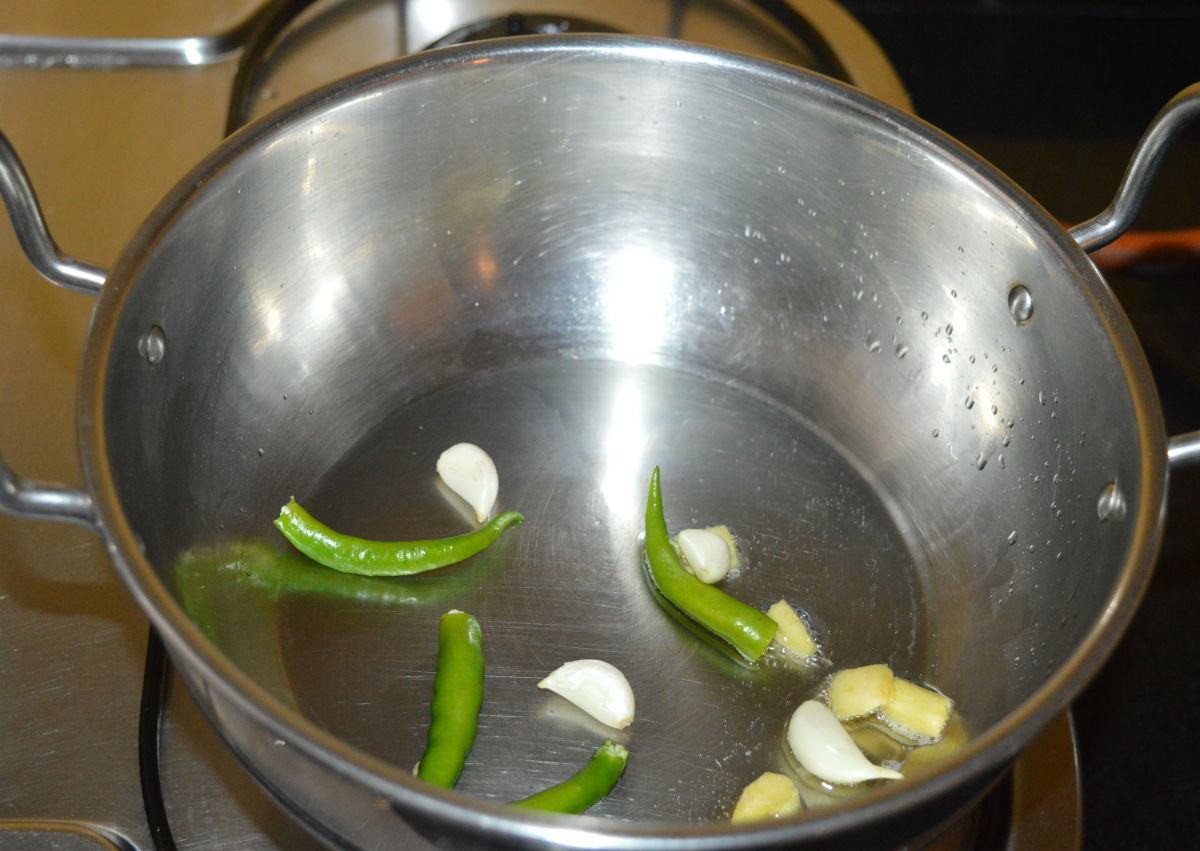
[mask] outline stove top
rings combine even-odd
[[[448,37],[478,37],[514,27],[633,28],[622,18],[631,4],[591,2],[582,20],[565,16],[570,3],[538,3],[546,13],[515,18],[512,4],[479,0],[458,17],[446,17],[447,3],[419,0],[408,3],[223,0],[206,4],[144,0],[50,0],[0,12],[0,32],[117,39],[95,55],[68,41],[0,40],[0,126],[22,155],[54,236],[70,255],[111,267],[125,241],[160,197],[231,128],[322,82]],[[0,680],[8,685],[0,714],[0,846],[141,850],[155,849],[157,819],[147,820],[137,742],[143,685],[147,624],[111,568],[102,544],[85,530],[0,516]],[[9,303],[0,314],[0,398],[10,401],[0,421],[0,448],[15,470],[43,479],[78,483],[73,424],[75,374],[93,301],[48,285],[29,268],[9,227],[0,227],[0,275]],[[269,850],[323,847],[272,803],[221,745],[179,682],[170,677],[156,765],[167,819],[178,847]],[[1073,726],[1064,715],[1022,759],[984,806],[953,825],[929,847],[1080,847],[1080,797]],[[654,33],[761,52],[842,76],[905,109],[909,94],[876,50],[867,60],[830,60],[829,43],[849,38],[876,48],[835,5],[823,2],[760,5],[814,13],[822,23],[790,31],[763,11],[744,3],[667,3]],[[1081,704],[1085,803],[1092,787],[1115,796],[1103,777],[1119,762],[1120,726],[1137,724],[1137,694],[1119,693],[1129,685],[1147,692],[1170,675],[1148,644],[1164,636],[1165,612],[1178,617],[1169,595],[1181,588],[1195,599],[1194,543],[1178,510],[1172,509],[1164,557],[1165,595],[1157,582],[1131,635]],[[1115,281],[1157,368],[1169,417],[1179,430],[1200,423],[1196,400],[1199,380],[1181,304],[1196,304],[1171,284],[1148,291],[1127,274]],[[962,137],[1019,180],[1029,151],[1040,144],[1067,161],[1078,147],[1037,129],[1008,137],[973,119],[963,123]],[[124,38],[152,39],[154,66],[89,71],[127,46]],[[903,29],[883,2],[859,10],[894,57],[888,34]],[[1193,769],[1166,801],[1168,807],[1194,801],[1200,775]],[[952,110],[929,118],[955,136]],[[1087,847],[1099,847],[1106,827],[1089,828]],[[266,34],[259,49],[244,49],[250,32]],[[1180,739],[1195,743],[1195,735],[1175,721]],[[1087,825],[1105,825],[1105,813],[1089,814]],[[1115,149],[1124,143],[1106,136],[1097,143]]]

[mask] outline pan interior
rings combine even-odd
[[[475,375],[400,407],[336,464],[304,501],[312,512],[340,530],[381,539],[440,537],[473,528],[456,499],[440,488],[433,466],[440,451],[461,440],[486,446],[501,474],[500,510],[521,510],[526,520],[469,562],[414,578],[387,580],[403,600],[370,596],[381,581],[344,585],[362,591],[357,598],[317,593],[283,593],[268,614],[277,626],[278,682],[302,713],[337,735],[397,765],[412,766],[422,753],[428,720],[439,615],[453,608],[471,612],[482,624],[487,672],[479,735],[458,790],[500,802],[525,796],[570,776],[608,736],[630,748],[632,761],[617,791],[595,812],[626,817],[694,820],[727,817],[742,787],[766,769],[790,773],[783,738],[786,720],[801,701],[820,693],[835,658],[840,667],[886,660],[904,675],[924,680],[937,653],[910,547],[877,488],[830,442],[798,415],[714,377],[663,368],[592,361],[539,361]],[[826,657],[817,665],[744,664],[658,604],[643,568],[640,540],[648,478],[653,465],[661,466],[669,529],[727,524],[737,538],[745,565],[723,587],[760,609],[783,597],[807,615]],[[638,699],[636,723],[620,733],[597,723],[559,696],[537,689],[537,682],[563,662],[583,657],[610,660],[626,674]],[[828,797],[815,780],[805,792],[810,805]]]

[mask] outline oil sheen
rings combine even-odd
[[[742,787],[765,770],[793,773],[781,732],[795,706],[819,693],[831,670],[882,661],[920,681],[935,650],[910,547],[886,500],[830,439],[797,413],[719,378],[666,368],[551,359],[480,372],[417,399],[403,400],[333,467],[304,502],[313,514],[346,533],[382,539],[431,538],[467,532],[476,522],[438,483],[434,465],[441,451],[463,440],[479,445],[495,460],[500,482],[496,511],[521,510],[526,519],[470,561],[393,584],[403,588],[402,603],[331,597],[314,593],[282,595],[278,607],[279,653],[286,686],[300,711],[333,733],[407,771],[423,748],[435,660],[438,617],[452,607],[474,614],[482,628],[486,664],[484,701],[476,743],[457,789],[499,802],[521,798],[573,774],[608,736],[631,750],[626,775],[593,814],[638,819],[689,821],[727,817]],[[804,613],[823,654],[819,665],[747,664],[657,602],[642,567],[641,540],[646,491],[653,466],[660,467],[669,530],[725,524],[737,539],[744,566],[721,584],[727,592],[763,610],[782,597]],[[637,697],[637,716],[631,727],[616,733],[535,684],[560,664],[576,658],[602,658],[624,671]]]

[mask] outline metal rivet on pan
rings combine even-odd
[[[1027,287],[1020,283],[1016,283],[1010,288],[1008,296],[1008,303],[1011,316],[1017,325],[1023,325],[1028,324],[1032,317],[1034,309],[1032,296]]]
[[[154,324],[138,342],[138,351],[148,363],[152,365],[158,364],[165,354],[165,335],[161,327]]]
[[[1124,495],[1115,481],[1105,484],[1100,493],[1097,505],[1098,515],[1102,522],[1112,520],[1119,521],[1125,517],[1127,507]]]

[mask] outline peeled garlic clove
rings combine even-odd
[[[863,755],[836,717],[823,703],[811,700],[802,703],[788,723],[787,738],[790,749],[806,770],[823,780],[834,784],[849,785],[872,779],[900,779],[904,776],[898,771],[874,764]]]
[[[800,811],[801,801],[798,789],[790,778],[774,772],[766,772],[745,787],[738,800],[731,816],[731,822],[738,823],[784,817]]]
[[[727,526],[723,525],[705,527],[705,531],[716,535],[724,540],[729,548],[730,556],[730,570],[737,570],[740,565],[740,559],[736,543],[732,535]]]
[[[715,532],[704,529],[687,529],[680,532],[676,539],[684,564],[698,579],[708,584],[713,584],[726,576],[731,568],[732,560],[731,548],[725,539]]]
[[[571,702],[605,724],[618,729],[626,727],[633,721],[635,704],[633,691],[625,677],[618,668],[602,660],[585,659],[565,663],[540,682],[537,687],[553,691]]]
[[[779,626],[773,640],[786,651],[804,659],[809,659],[817,654],[817,648],[804,623],[795,610],[784,600],[780,600],[767,609],[767,615]]]
[[[449,488],[468,503],[475,512],[477,521],[481,523],[487,520],[496,501],[498,490],[498,476],[494,463],[484,450],[473,444],[464,442],[452,446],[439,456],[436,466],[437,473]]]

